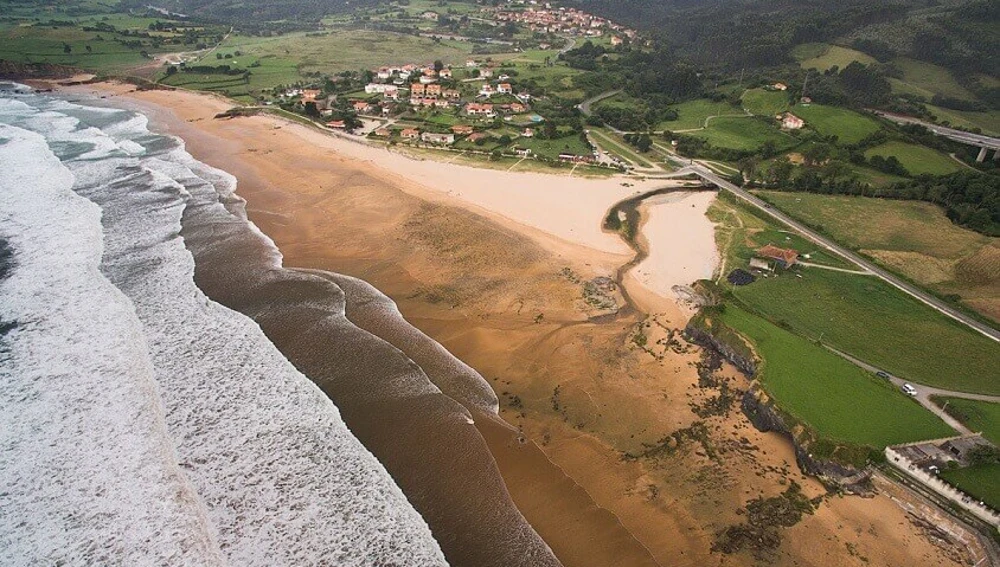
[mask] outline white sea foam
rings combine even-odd
[[[445,561],[425,522],[412,508],[386,471],[346,428],[334,404],[282,356],[252,321],[207,299],[193,282],[194,263],[179,234],[181,216],[188,193],[177,177],[189,185],[199,177],[189,168],[193,160],[179,148],[166,152],[149,151],[165,142],[152,140],[144,118],[40,100],[28,100],[37,110],[0,102],[0,119],[41,133],[75,178],[74,190],[102,207],[105,248],[100,270],[131,300],[138,320],[131,333],[109,332],[102,324],[121,324],[122,316],[113,312],[80,314],[96,332],[76,335],[80,356],[105,365],[132,349],[149,353],[142,361],[158,383],[165,410],[165,424],[182,471],[196,490],[210,524],[201,530],[173,530],[180,534],[201,534],[202,541],[215,541],[231,565],[275,565],[402,566],[445,565]],[[53,507],[74,505],[53,495],[54,503],[31,510],[21,506],[0,525],[0,537],[14,539],[58,528],[48,513]],[[148,442],[148,420],[131,409],[101,413],[116,432],[125,429]],[[105,436],[100,428],[84,427],[53,433],[68,444],[85,435],[101,446],[118,446],[116,436]],[[41,388],[37,411],[62,424],[64,407],[45,398],[62,389]],[[29,433],[35,426],[29,418],[11,439],[29,451],[49,439]],[[41,226],[63,237],[66,232],[59,221],[39,216],[10,222]],[[162,490],[164,483],[133,478],[132,470],[112,467],[122,482],[157,485],[147,490]],[[94,532],[72,535],[75,546],[95,545]],[[82,127],[75,117],[89,112],[100,129]],[[64,381],[83,382],[71,368],[61,368]],[[91,389],[101,390],[109,375],[93,375]],[[114,344],[104,351],[90,345],[98,336]],[[85,456],[72,455],[56,466],[72,467]],[[73,287],[76,295],[93,301],[88,288]],[[44,268],[60,273],[58,256]],[[22,551],[13,551],[11,564],[22,564]],[[127,383],[136,371],[130,368],[119,380]],[[30,364],[49,372],[45,359]],[[163,561],[159,564],[192,564],[196,561]],[[95,472],[86,467],[81,477],[88,480]],[[22,369],[20,365],[4,371],[16,376]],[[0,468],[0,483],[7,484],[6,471]],[[128,551],[139,555],[147,548],[139,546]],[[4,410],[3,418],[24,413]],[[90,498],[103,503],[107,493]],[[39,527],[18,527],[19,520]],[[50,340],[56,346],[68,338]],[[102,236],[92,229],[91,240]]]
[[[179,467],[164,425],[161,405],[141,325],[128,299],[98,272],[102,249],[100,209],[72,192],[73,176],[48,149],[45,140],[37,134],[0,124],[0,183],[0,233],[16,251],[16,266],[10,279],[0,283],[0,317],[19,326],[5,338],[7,356],[0,360],[0,565],[225,565],[204,509]]]

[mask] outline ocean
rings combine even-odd
[[[235,177],[193,159],[179,138],[154,133],[140,112],[102,107],[99,100],[68,100],[7,83],[0,93],[0,565],[125,565],[536,566],[559,563],[513,504],[475,421],[497,420],[497,398],[481,376],[406,322],[393,302],[366,282],[331,272],[285,269],[277,246],[248,220]]]

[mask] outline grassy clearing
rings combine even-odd
[[[950,483],[965,492],[979,499],[994,509],[1000,510],[1000,465],[990,465],[942,471],[940,476]]]
[[[856,61],[868,65],[877,62],[874,58],[862,52],[844,47],[821,43],[802,44],[793,49],[792,54],[804,69],[814,69],[825,71],[835,66],[842,69],[851,63]]]
[[[959,398],[945,397],[935,397],[934,402],[938,405],[944,407],[945,411],[967,426],[972,431],[980,432],[988,439],[1000,446],[1000,404]]]
[[[744,92],[741,99],[744,109],[756,115],[773,116],[777,114],[788,110],[790,106],[789,96],[786,92],[766,90],[762,88],[757,88],[748,90]]]
[[[939,175],[944,175],[964,170],[963,166],[949,156],[935,150],[922,146],[900,141],[891,141],[869,149],[865,154],[867,158],[876,155],[885,157],[895,156],[910,174],[915,176],[924,174]]]
[[[812,226],[851,248],[861,251],[888,268],[942,295],[959,295],[966,306],[996,320],[1000,320],[1000,238],[992,238],[953,224],[938,206],[924,202],[786,192],[760,192],[761,196],[795,218]]]
[[[755,150],[759,148],[767,141],[773,141],[779,149],[790,148],[798,142],[791,136],[780,131],[772,124],[773,120],[760,119],[753,117],[719,117],[711,120],[707,129],[690,134],[704,139],[714,146],[739,150]]]
[[[882,127],[874,119],[846,109],[818,104],[800,105],[794,106],[793,113],[805,120],[808,127],[812,128],[824,136],[836,136],[841,143],[848,144],[858,143],[866,137],[878,131]]]
[[[899,67],[903,72],[902,82],[906,84],[917,93],[928,93],[932,96],[936,94],[947,97],[951,97],[966,100],[976,100],[975,96],[959,84],[948,70],[937,65],[904,57],[896,59],[893,63]],[[928,99],[931,97],[924,94]],[[897,89],[901,87],[897,85]]]
[[[765,390],[776,399],[780,408],[809,425],[822,437],[837,441],[882,448],[888,445],[950,435],[951,431],[947,425],[893,387],[823,348],[734,306],[727,305],[722,317],[725,323],[749,338],[764,361],[759,375]]]
[[[670,107],[678,112],[678,119],[673,121],[664,121],[657,126],[656,130],[669,130],[674,131],[695,129],[704,127],[705,120],[710,116],[733,115],[743,114],[739,108],[734,107],[726,102],[715,102],[708,99],[697,99]]]

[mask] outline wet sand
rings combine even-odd
[[[717,393],[698,386],[699,350],[677,339],[676,330],[687,319],[681,308],[662,302],[662,312],[649,318],[640,313],[598,323],[589,319],[604,312],[582,300],[584,281],[611,273],[631,256],[593,226],[578,242],[572,238],[592,212],[560,228],[544,225],[545,215],[530,216],[532,190],[524,192],[520,206],[491,212],[497,190],[450,196],[443,185],[470,186],[498,173],[407,158],[340,140],[269,117],[212,120],[230,104],[204,95],[157,91],[127,95],[170,131],[184,138],[196,158],[234,174],[240,181],[238,192],[248,200],[250,218],[280,246],[286,266],[330,270],[364,279],[396,301],[405,318],[483,375],[499,397],[501,415],[514,429],[490,419],[476,419],[517,506],[566,566],[753,564],[751,556],[714,554],[710,549],[715,532],[742,519],[737,511],[753,496],[779,494],[789,478],[798,481],[811,496],[822,493],[822,487],[798,474],[789,444],[778,436],[756,432],[738,411],[701,419],[691,409]],[[824,564],[816,558],[837,557],[840,565],[867,565],[845,545],[888,564],[920,564],[930,557],[947,560],[910,525],[899,509],[852,499],[852,506],[829,505],[794,528],[775,565]],[[714,457],[694,442],[668,451],[652,451],[666,435],[701,426]],[[554,176],[530,175],[522,178],[542,191]],[[843,530],[843,525],[860,526],[879,517],[883,530]],[[746,380],[725,368],[728,381],[739,392]],[[628,190],[619,179],[594,182]],[[634,338],[641,330],[648,348],[639,348]]]

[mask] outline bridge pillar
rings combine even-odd
[[[981,163],[985,161],[988,151],[988,147],[982,147],[977,157],[976,162]]]

